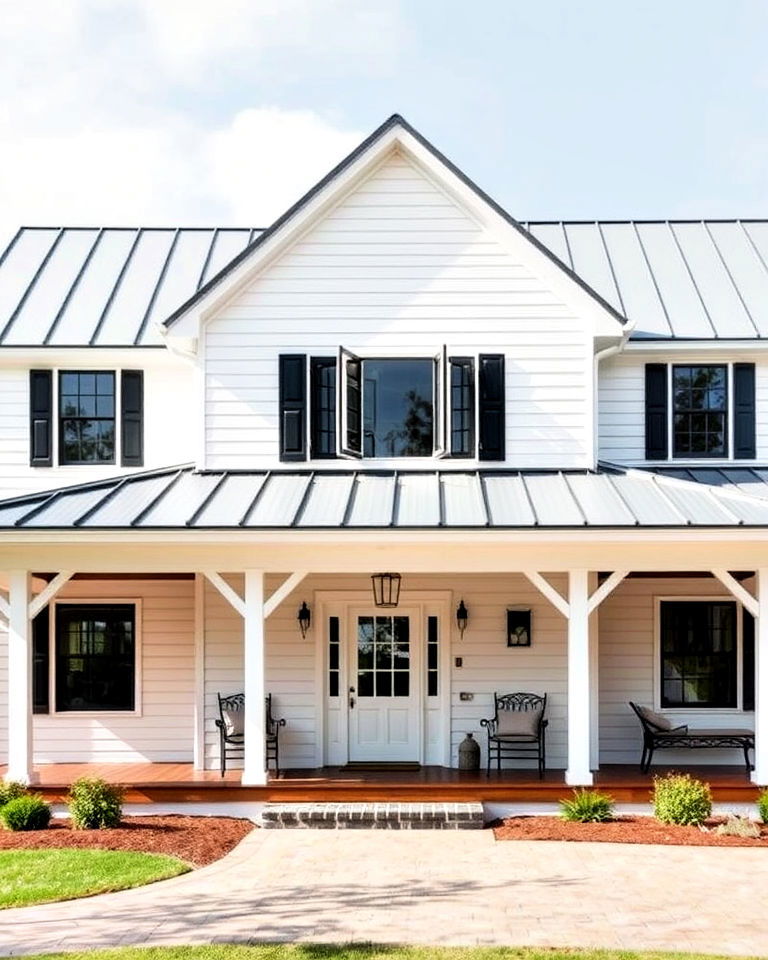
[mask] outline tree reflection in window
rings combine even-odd
[[[363,362],[364,395],[363,406],[364,456],[372,457],[432,456],[434,449],[434,361],[430,359],[392,359],[376,360],[370,359]]]

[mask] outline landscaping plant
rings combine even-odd
[[[758,810],[760,818],[763,823],[768,823],[768,789],[764,789],[759,794],[757,802]]]
[[[712,805],[711,790],[708,784],[693,778],[688,774],[671,773],[663,777],[655,777],[653,798],[654,814],[659,821],[666,824],[685,825],[700,825],[711,815]]]
[[[83,777],[75,781],[71,786],[68,798],[68,809],[74,827],[78,829],[99,829],[115,827],[121,822],[123,791],[121,787],[110,784],[103,780]]]
[[[26,794],[10,800],[0,808],[0,818],[4,827],[11,831],[20,831],[41,830],[47,827],[51,818],[51,808],[40,795],[32,794]]]
[[[759,839],[761,835],[759,826],[747,817],[733,814],[728,816],[727,820],[715,827],[715,833],[719,835],[732,836],[754,839]]]
[[[614,802],[612,797],[597,791],[583,789],[573,791],[573,797],[569,799],[563,799],[559,801],[561,809],[560,814],[561,818],[567,821],[578,822],[603,822],[613,819],[614,813]]]
[[[26,795],[27,789],[23,783],[16,781],[10,781],[6,782],[0,781],[0,807],[4,806],[10,801],[19,797]]]

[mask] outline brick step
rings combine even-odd
[[[483,807],[481,803],[267,803],[262,811],[262,828],[267,829],[302,828],[331,829],[482,829],[484,824]]]

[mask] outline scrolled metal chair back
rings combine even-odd
[[[517,692],[503,695],[495,694],[495,698],[496,718],[501,710],[514,711],[524,711],[541,709],[542,716],[546,707],[547,694],[541,695],[524,692]]]

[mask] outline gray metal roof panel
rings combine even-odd
[[[353,489],[352,498],[347,510],[347,525],[353,527],[387,526],[392,524],[396,484],[394,474],[359,474]]]
[[[212,489],[212,495],[208,503],[204,505],[197,516],[191,515],[189,519],[193,527],[235,527],[241,523],[260,492],[267,477],[267,473],[261,473],[224,475],[223,481]]]
[[[607,476],[590,474],[565,475],[565,480],[572,495],[576,498],[581,512],[589,525],[610,526],[634,526],[637,520],[624,501],[623,502]]]
[[[561,473],[534,473],[524,475],[524,483],[530,499],[534,513],[540,525],[547,526],[584,526],[586,521],[580,507]]]
[[[688,483],[681,481],[659,479],[656,484],[662,495],[670,500],[691,525],[700,526],[710,526],[729,525],[733,523],[733,518],[727,507],[719,504],[710,494],[710,488],[702,484]]]
[[[53,527],[74,525],[79,518],[103,499],[111,490],[110,486],[100,488],[96,487],[77,492],[65,492],[53,497],[49,503],[23,523],[23,527]]]
[[[343,525],[354,482],[354,474],[339,475],[318,473],[312,479],[306,500],[297,519],[297,525],[301,527],[337,527]]]
[[[524,483],[520,475],[489,474],[491,475],[482,475],[481,480],[485,493],[485,499],[488,506],[489,521],[492,526],[532,526],[536,524],[536,518]]]
[[[82,522],[82,528],[97,527],[129,527],[153,501],[157,496],[169,486],[176,474],[176,472],[132,478],[129,482],[122,483],[117,479],[112,494],[104,487],[99,488],[102,494],[102,504]]]
[[[294,524],[311,480],[311,475],[299,473],[293,474],[273,473],[267,479],[246,520],[244,525],[248,527],[288,527]]]
[[[610,476],[610,483],[625,504],[640,526],[681,526],[685,524],[685,518],[675,506],[658,492],[651,477],[618,474]]]
[[[394,515],[394,526],[411,526],[427,527],[439,525],[441,521],[440,484],[436,473],[399,473],[397,480],[397,490]]]
[[[140,518],[137,527],[175,527],[184,526],[200,507],[221,479],[220,475],[185,472],[169,493],[160,497],[157,503]]]
[[[480,479],[476,473],[453,473],[445,472],[440,475],[440,480],[444,517],[444,523],[448,526],[486,526],[488,522]]]

